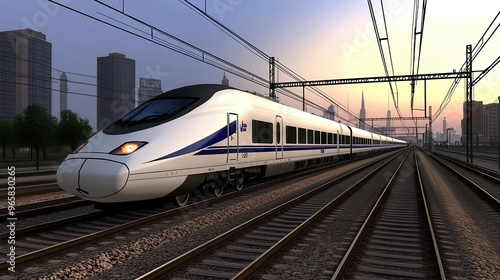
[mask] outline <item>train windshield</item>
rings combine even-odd
[[[118,121],[116,123],[123,126],[126,125],[133,125],[153,121],[157,121],[164,120],[173,116],[198,100],[194,98],[167,98],[165,99],[156,99],[150,100],[144,103],[140,106],[133,110]]]

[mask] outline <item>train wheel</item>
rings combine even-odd
[[[213,193],[216,197],[220,197],[222,195],[224,188],[224,186],[215,182],[212,182],[212,184],[211,189]]]
[[[235,187],[236,190],[239,191],[243,189],[243,182],[241,179],[241,182],[236,182]]]
[[[189,198],[190,194],[189,192],[182,195],[175,196],[175,202],[177,206],[182,207],[186,205],[187,205]]]

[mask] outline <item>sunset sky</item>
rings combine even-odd
[[[189,0],[195,5],[209,14],[269,56],[273,56],[293,71],[308,80],[383,76],[384,72],[367,1],[306,0]],[[168,49],[126,33],[44,0],[2,0],[0,12],[1,31],[28,28],[41,31],[52,44],[54,89],[59,89],[59,71],[66,71],[70,83],[69,108],[90,121],[95,129],[96,115],[96,58],[117,51],[136,60],[136,86],[140,77],[161,78],[164,91],[187,85],[203,83],[221,83],[223,71]],[[431,1],[427,5],[419,74],[458,71],[464,62],[466,45],[470,44],[474,47],[500,10],[500,0],[457,1],[449,0]],[[268,80],[269,64],[232,39],[215,26],[186,6],[183,1],[173,0],[139,1],[125,0],[125,12],[139,19]],[[413,1],[401,0],[383,0],[396,76],[410,74],[410,66]],[[358,115],[361,101],[361,93],[364,92],[367,117],[385,117],[388,103],[389,85],[384,83],[320,87],[326,94]],[[118,24],[125,23],[128,29],[148,33],[149,29],[94,1],[86,0],[58,0],[58,2],[98,18]],[[474,89],[474,99],[488,103],[497,103],[500,95],[500,67],[496,66]],[[440,130],[443,117],[447,118],[449,127],[453,127],[461,134],[460,123],[464,98],[464,82],[462,81],[455,92],[451,101],[434,125],[434,130]],[[473,70],[482,70],[500,56],[500,34],[495,34],[473,63]],[[427,81],[427,102],[436,112],[450,87],[452,80]],[[399,108],[404,116],[410,116],[410,87],[408,82],[398,82]],[[231,86],[267,94],[269,89],[227,73]],[[423,82],[418,82],[415,98],[415,108],[423,109]],[[52,114],[59,116],[59,94],[54,90]],[[330,105],[306,90],[307,97],[326,108]],[[380,13],[380,1],[372,1],[378,18],[379,29],[383,29]],[[280,102],[299,108],[301,104],[281,95]],[[122,0],[102,1],[121,10]],[[294,81],[289,76],[279,73],[279,82]],[[397,116],[391,97],[390,108],[393,116]],[[291,89],[301,96],[302,88]],[[423,112],[417,110],[414,116],[423,116]],[[308,111],[317,112],[308,106]],[[500,23],[498,17],[495,26]]]

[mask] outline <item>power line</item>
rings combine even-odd
[[[489,30],[494,26],[495,21],[499,20],[500,11],[499,11],[489,25],[485,31],[472,50],[472,56],[471,60],[472,62],[486,45],[498,29],[500,25],[499,22],[493,30]],[[451,100],[455,90],[459,83],[461,79],[457,77],[452,83],[440,106],[433,116],[432,121],[436,121],[437,119],[447,106]],[[461,67],[459,71],[462,72],[466,67],[466,60]],[[495,61],[491,66],[495,67]]]
[[[94,20],[137,37],[184,55],[191,58],[212,66],[242,78],[260,85],[267,85],[269,81],[255,74],[225,60],[213,54],[195,46],[154,26],[134,17],[112,7],[106,4],[96,0],[95,1],[111,10],[143,25],[150,29],[150,34],[133,27],[138,33],[132,31],[91,15],[55,1],[53,0],[48,0],[51,2],[64,8]],[[157,36],[159,35],[165,36],[193,50],[191,51],[171,43]],[[113,20],[130,28],[131,26],[112,18],[108,16],[104,16],[107,18]],[[194,51],[199,52],[199,54],[192,52]]]
[[[211,16],[206,13],[206,11],[203,11],[197,7],[187,0],[178,0],[182,3],[195,12],[204,17],[211,23],[218,28],[227,35],[232,38],[241,45],[260,57],[267,62],[270,56],[258,48],[229,28],[221,23]]]
[[[395,75],[394,70],[392,56],[391,48],[390,47],[389,38],[385,16],[385,12],[383,4],[381,0],[381,5],[383,16],[384,25],[386,33],[386,38],[381,38],[378,28],[376,19],[373,7],[371,0],[367,0],[374,29],[383,65],[386,76],[390,76],[388,69],[386,60],[382,45],[382,40],[386,40],[387,42],[389,53],[389,57],[391,65],[392,73],[393,77]],[[397,83],[395,84],[396,90],[396,95],[395,97],[394,89],[391,82],[389,82],[389,85],[395,108],[399,117],[402,117],[396,98],[398,95]],[[403,120],[401,118],[401,125],[406,126]]]

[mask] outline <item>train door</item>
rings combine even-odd
[[[337,145],[337,154],[339,154],[340,150],[340,139],[341,139],[339,130],[337,130],[335,142]]]
[[[239,140],[238,135],[239,137],[238,124],[238,115],[234,113],[228,113],[227,116],[227,162],[234,162],[238,160],[239,148]]]
[[[349,126],[347,126],[349,130],[349,136],[348,140],[349,146],[349,158],[352,159],[353,157],[353,144],[354,140],[353,137],[352,128]]]
[[[276,159],[280,159],[283,158],[283,121],[281,116],[276,115]]]

